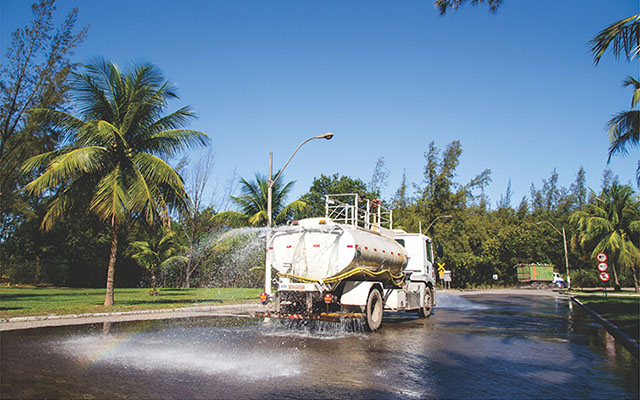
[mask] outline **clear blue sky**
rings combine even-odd
[[[539,188],[556,168],[563,186],[571,185],[580,166],[586,169],[588,186],[598,188],[606,165],[608,140],[604,125],[614,113],[630,108],[631,90],[620,85],[626,75],[638,76],[638,62],[617,61],[607,54],[597,68],[593,66],[587,42],[606,25],[639,12],[639,0],[507,0],[495,16],[484,7],[468,7],[441,17],[430,0],[382,1],[295,0],[287,1],[66,0],[57,2],[59,19],[76,5],[80,10],[79,25],[92,24],[87,38],[74,57],[83,63],[98,54],[123,66],[136,61],[154,62],[180,89],[181,101],[173,107],[189,104],[196,108],[200,119],[191,126],[210,135],[217,161],[212,179],[226,180],[235,168],[241,177],[251,178],[256,171],[266,174],[269,151],[273,151],[275,168],[280,168],[298,144],[308,137],[330,131],[336,134],[332,141],[311,141],[303,147],[286,170],[285,179],[297,181],[293,196],[306,192],[316,175],[338,173],[369,181],[377,158],[384,155],[390,174],[385,197],[390,197],[398,186],[404,168],[411,182],[422,183],[427,145],[433,139],[440,148],[455,140],[461,140],[463,151],[456,181],[464,184],[487,167],[491,169],[493,182],[486,191],[494,205],[511,179],[515,207],[533,182]],[[1,0],[1,36],[3,53],[9,43],[10,33],[30,20],[30,0]],[[638,151],[625,158],[614,158],[609,166],[625,183],[634,181]]]

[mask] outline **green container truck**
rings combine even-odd
[[[549,287],[566,285],[560,274],[554,271],[554,266],[551,264],[521,264],[516,265],[517,271],[517,279],[522,284],[529,284],[533,287]]]

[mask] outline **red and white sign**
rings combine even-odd
[[[599,253],[597,256],[597,260],[600,262],[605,262],[607,259],[607,257],[605,253]]]
[[[600,262],[597,267],[599,271],[604,272],[608,269],[608,264],[604,262]]]
[[[599,277],[601,281],[606,282],[611,278],[607,272],[600,272]]]

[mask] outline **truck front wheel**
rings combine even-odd
[[[419,316],[423,318],[428,317],[431,313],[433,305],[433,292],[432,290],[428,285],[425,289],[424,297],[423,302],[424,300],[424,305],[418,311]]]
[[[383,310],[383,299],[379,289],[375,288],[370,291],[367,301],[366,310],[366,325],[367,329],[373,332],[380,328],[382,322]]]

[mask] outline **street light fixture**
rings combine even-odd
[[[558,234],[562,235],[563,239],[565,256],[565,260],[567,275],[567,288],[571,288],[571,284],[569,271],[568,254],[567,248],[566,235],[564,225],[562,228],[562,232],[555,227],[551,222],[547,221],[541,221],[536,223],[536,225],[539,225],[545,223],[549,224]]]
[[[324,139],[329,140],[333,138],[334,134],[329,132],[323,134],[308,138],[297,147],[274,179],[272,179],[273,173],[273,152],[269,152],[269,163],[267,205],[267,225],[266,240],[267,252],[271,234],[272,218],[272,190],[275,183],[299,149],[306,143],[315,139]],[[269,264],[268,266],[268,258],[265,256],[265,292],[269,297],[271,294],[271,269]]]
[[[437,217],[430,223],[430,225],[426,228],[425,233],[426,233],[437,220],[441,218],[451,218],[454,216],[450,215],[442,215]],[[421,234],[421,230],[420,228],[420,232]]]

